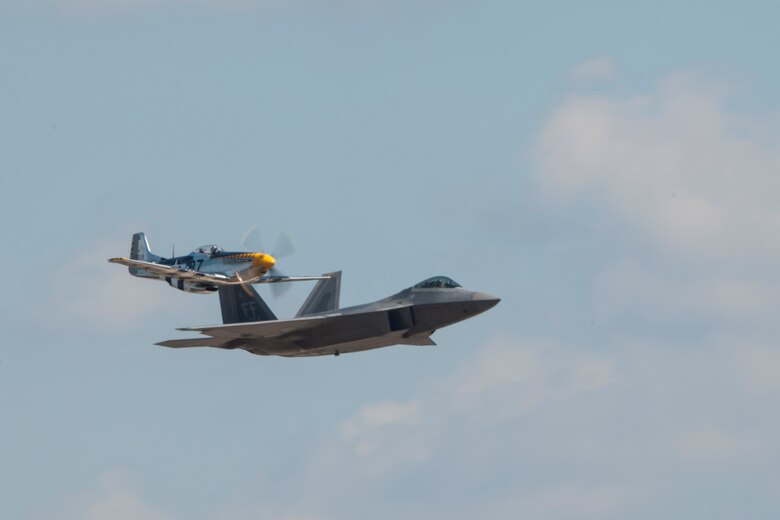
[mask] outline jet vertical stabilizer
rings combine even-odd
[[[268,306],[255,290],[254,288],[249,285],[240,286],[236,285],[218,287],[222,316],[224,324],[245,323],[276,320],[277,318]]]
[[[338,309],[339,305],[340,294],[341,270],[335,272],[322,274],[329,278],[319,281],[312,290],[295,317],[299,317]]]

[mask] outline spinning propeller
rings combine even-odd
[[[292,243],[288,236],[284,233],[280,233],[271,254],[264,254],[261,261],[264,266],[271,265],[267,275],[277,277],[286,277],[275,265],[277,260],[292,255],[295,251]],[[248,250],[259,251],[264,251],[262,239],[259,230],[258,226],[253,226],[244,235],[242,239],[242,246]],[[283,282],[271,283],[271,291],[274,297],[279,297],[290,289],[289,284]],[[251,294],[247,288],[245,283],[240,284],[248,294]],[[237,278],[243,282],[240,273],[236,273]]]

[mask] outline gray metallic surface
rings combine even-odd
[[[341,277],[342,271],[322,274],[330,278],[318,282],[312,290],[295,317],[299,317],[332,310],[338,309],[340,296]]]
[[[495,306],[501,300],[488,294],[470,291],[460,288],[425,288],[411,287],[387,298],[368,304],[319,312],[292,319],[254,322],[235,322],[231,324],[178,329],[197,332],[211,337],[165,341],[157,344],[172,347],[208,346],[229,349],[242,349],[258,355],[277,355],[289,357],[331,355],[366,350],[399,344],[418,345],[435,345],[430,336],[438,329],[468,319]],[[228,306],[239,302],[228,302]]]
[[[245,286],[225,286],[218,289],[223,322],[226,324],[237,323],[258,322],[278,319],[252,286],[247,285]]]

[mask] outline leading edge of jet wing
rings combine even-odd
[[[208,337],[169,340],[156,343],[156,345],[174,348],[209,346],[219,348],[234,348],[234,344],[252,341],[275,340],[316,327],[324,320],[328,318],[324,316],[301,318],[286,320],[277,320],[258,322],[208,326],[179,328],[176,330],[198,332]]]
[[[316,317],[296,318],[285,320],[273,320],[267,321],[206,326],[177,328],[177,330],[198,332],[204,335],[222,338],[247,338],[258,339],[279,337],[294,331],[312,328],[317,326],[319,322],[328,318],[327,316],[314,316]]]

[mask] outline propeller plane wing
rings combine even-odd
[[[272,255],[259,252],[226,252],[216,245],[203,246],[184,256],[165,258],[151,253],[144,233],[136,233],[133,237],[131,248],[131,258],[118,257],[109,259],[109,262],[127,266],[131,275],[144,278],[159,279],[180,290],[196,293],[209,293],[217,291],[221,287],[236,285],[245,287],[249,284],[290,282],[328,279],[322,276],[288,276],[275,273],[276,260]]]

